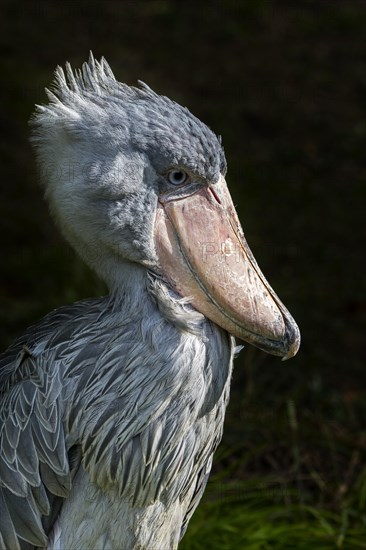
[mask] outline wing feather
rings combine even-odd
[[[17,355],[12,370],[2,362],[2,368],[9,368],[10,373],[1,388],[0,399],[0,495],[1,520],[0,527],[0,548],[17,549],[24,546],[23,541],[35,546],[47,546],[47,537],[42,524],[42,516],[50,514],[49,493],[64,497],[68,495],[71,485],[70,474],[62,422],[62,412],[63,404],[60,398],[62,388],[59,371],[61,367],[51,355],[34,355],[24,346],[22,351]]]
[[[0,548],[5,549],[20,550],[19,542],[18,539],[13,522],[10,515],[7,504],[2,491],[0,491],[0,514],[1,520],[0,541]]]
[[[38,508],[31,492],[25,497],[18,497],[8,490],[5,494],[6,506],[12,521],[15,531],[20,538],[36,546],[47,546],[47,538],[43,528]],[[3,530],[3,525],[1,529]]]

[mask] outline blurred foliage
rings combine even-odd
[[[28,135],[27,121],[36,104],[45,101],[43,89],[50,81],[54,66],[68,61],[78,67],[92,49],[96,56],[105,55],[118,78],[131,84],[142,78],[155,89],[184,104],[222,136],[229,167],[227,178],[248,240],[265,274],[301,327],[303,342],[299,355],[286,364],[248,347],[237,360],[223,444],[216,458],[213,477],[205,497],[190,526],[182,548],[365,548],[366,461],[364,327],[366,304],[364,219],[366,172],[364,157],[366,130],[365,104],[366,78],[366,3],[355,0],[296,1],[234,0],[203,2],[158,0],[87,2],[16,2],[3,0],[2,5],[0,147],[2,174],[0,212],[1,242],[0,320],[4,347],[29,324],[51,309],[87,296],[103,294],[105,289],[62,240],[51,221],[41,195]]]

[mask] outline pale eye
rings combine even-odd
[[[174,185],[180,185],[184,184],[187,180],[188,179],[188,175],[185,171],[176,169],[172,170],[168,173],[167,178],[169,182],[170,183]]]

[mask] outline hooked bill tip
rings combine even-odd
[[[299,329],[295,321],[291,321],[293,322],[287,326],[286,336],[286,340],[288,343],[288,350],[287,354],[283,356],[281,360],[285,361],[295,356],[297,353],[300,346],[301,338]]]

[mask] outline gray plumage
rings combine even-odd
[[[35,143],[51,212],[66,238],[93,269],[110,285],[110,297],[84,301],[52,312],[15,342],[0,359],[0,548],[14,550],[47,546],[51,548],[175,549],[203,492],[211,466],[212,456],[220,440],[229,391],[234,345],[231,337],[176,294],[161,274],[153,237],[153,228],[159,194],[166,189],[165,173],[172,166],[182,168],[207,185],[216,181],[227,168],[220,142],[208,128],[186,110],[165,97],[159,96],[143,84],[136,89],[117,82],[105,61],[97,62],[92,57],[77,74],[67,67],[67,80],[59,67],[48,107],[39,107],[33,122]]]

